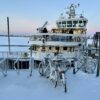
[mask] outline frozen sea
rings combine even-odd
[[[28,45],[29,38],[27,37],[10,37],[10,44],[13,45]],[[28,49],[28,47],[11,47],[11,51],[27,51]],[[0,45],[4,45],[8,45],[8,38],[6,37],[0,37]],[[0,46],[0,51],[8,51],[8,47],[2,47]]]

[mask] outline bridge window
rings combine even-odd
[[[76,24],[79,22],[77,21],[73,21],[73,27],[76,27]]]
[[[79,23],[79,27],[83,27],[84,25],[83,26],[83,21],[80,20]]]
[[[67,21],[67,27],[72,27],[72,21]]]
[[[63,21],[62,24],[66,24],[66,21]]]
[[[84,25],[85,27],[86,25],[86,21],[83,21]]]
[[[58,23],[61,24],[61,22]]]

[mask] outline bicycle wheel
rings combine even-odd
[[[77,69],[79,69],[83,67],[84,65],[84,59],[83,58],[79,58],[77,64]]]
[[[96,64],[92,61],[87,61],[87,65],[86,69],[85,69],[87,73],[92,74],[94,73],[96,68]]]
[[[49,78],[50,76],[50,67],[48,65],[45,70],[45,74],[46,78]]]

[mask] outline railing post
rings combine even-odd
[[[30,48],[30,56],[29,65],[30,75],[29,75],[31,78],[32,74],[32,48]]]

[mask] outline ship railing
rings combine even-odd
[[[52,41],[48,41],[44,43],[41,41],[32,41],[31,43],[30,41],[30,46],[37,45],[38,46],[42,46],[40,47],[45,46],[60,46],[58,47],[63,46],[77,46],[82,43],[82,44],[86,42],[85,41],[83,42],[62,42]]]
[[[47,51],[46,53],[46,51],[44,52],[40,51],[42,52],[38,51],[32,51],[32,55],[35,61],[36,60],[42,61],[42,59],[43,59],[49,54],[52,58],[57,51],[53,52],[55,51],[51,52]],[[58,53],[64,56],[64,58],[71,58],[75,57],[75,54],[77,53],[73,52],[66,52],[68,53],[64,52],[63,53],[61,52]]]
[[[55,41],[68,42],[80,42],[85,40],[86,38],[86,36],[84,35],[76,35],[78,34],[74,35],[69,34],[67,35],[62,35],[64,34],[60,35],[56,34],[58,35],[50,35],[52,34],[48,35],[45,34],[45,37],[44,34],[42,38],[42,34],[41,36],[39,35],[37,35],[37,38],[34,38],[35,35],[33,35],[30,39],[30,41],[43,41],[43,39],[44,37],[44,42],[51,41]]]
[[[4,51],[0,51],[0,58],[13,58],[24,57],[24,56],[26,52],[10,52]]]

